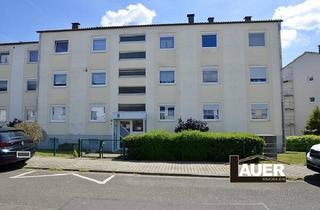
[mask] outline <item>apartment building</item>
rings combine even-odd
[[[0,125],[4,125],[7,121],[11,121],[16,118],[22,120],[33,122],[36,121],[37,93],[36,94],[38,79],[37,73],[38,61],[38,42],[19,42],[15,43],[0,43]]]
[[[129,133],[139,133],[156,129],[173,131],[179,118],[186,119],[190,117],[206,121],[211,131],[250,132],[275,139],[279,151],[282,147],[281,74],[280,20],[253,20],[248,16],[242,21],[218,22],[211,18],[206,22],[194,23],[194,15],[189,14],[187,23],[139,25],[84,28],[80,28],[78,23],[73,23],[71,29],[49,30],[38,31],[40,45],[38,115],[38,123],[48,132],[49,136],[56,136],[65,141],[72,142],[79,138],[94,138],[119,139]],[[119,148],[119,144],[108,145],[113,151]]]
[[[290,63],[282,69],[283,85],[284,116],[285,126],[285,133],[287,136],[294,135],[302,135],[306,125],[307,120],[312,111],[316,106],[320,106],[320,72],[319,68],[320,64],[320,48],[318,52],[306,52],[301,55],[295,59]]]

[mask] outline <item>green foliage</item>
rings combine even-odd
[[[309,117],[309,118],[307,122],[306,128],[304,132],[304,134],[307,134],[320,135],[320,108],[317,106],[313,111]]]
[[[25,122],[22,122],[15,124],[14,127],[17,128],[24,130],[28,136],[30,136],[33,141],[38,143],[45,138],[45,134],[46,135],[44,131],[38,124],[34,123]]]
[[[194,131],[185,131],[177,133],[171,133],[163,131],[153,131],[142,134],[136,135],[129,135],[124,139],[125,145],[128,149],[128,158],[138,160],[160,160],[173,161],[177,160],[202,161],[229,161],[229,155],[239,155],[241,158],[258,154],[261,154],[265,143],[262,138],[252,134],[242,133],[218,133]]]
[[[302,136],[293,136],[287,137],[286,142],[286,146],[288,151],[296,151],[305,152],[309,151],[312,146],[316,144],[320,144],[320,136],[314,135],[306,135]]]

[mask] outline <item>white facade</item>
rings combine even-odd
[[[307,120],[310,115],[312,111],[316,106],[320,106],[320,68],[319,70],[320,62],[320,54],[315,52],[306,52],[300,56],[293,61],[282,69],[283,85],[283,89],[285,124],[285,131],[287,136],[294,135],[302,135],[306,125]]]
[[[281,66],[280,21],[240,21],[238,22],[221,22],[193,24],[171,24],[140,26],[102,27],[85,29],[40,31],[39,95],[38,100],[38,121],[50,136],[59,136],[65,139],[76,139],[80,137],[117,139],[121,134],[120,126],[130,132],[141,132],[156,129],[173,131],[179,118],[186,119],[190,117],[207,121],[210,131],[249,132],[277,138],[278,148],[282,148],[282,123],[280,74]],[[136,56],[136,59],[124,59],[129,56]],[[133,70],[136,76],[129,75]]]
[[[16,118],[20,120],[31,121],[36,121],[37,93],[37,84],[38,42],[19,42],[17,43],[4,43],[0,44],[0,125],[13,120]]]

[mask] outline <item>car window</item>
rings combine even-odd
[[[3,132],[0,132],[0,141],[8,141],[15,140],[23,138],[27,137],[26,136],[26,134],[22,131],[7,131]]]

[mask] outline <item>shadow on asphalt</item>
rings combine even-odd
[[[304,177],[304,181],[309,184],[313,185],[317,187],[320,187],[320,174],[315,174],[313,175],[309,175]]]
[[[23,168],[26,164],[25,162],[20,162],[22,163],[17,163],[6,165],[0,167],[0,173],[3,173],[16,170]]]

